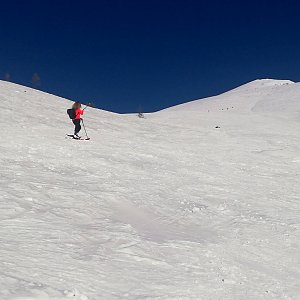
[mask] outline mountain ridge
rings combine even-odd
[[[181,104],[169,107],[155,113],[185,110],[216,111],[228,110],[233,111],[250,111],[259,112],[261,110],[269,108],[271,112],[287,111],[291,112],[300,111],[300,101],[296,100],[300,98],[300,83],[296,83],[290,80],[261,79],[257,79],[225,92],[218,95],[194,100],[188,101]],[[0,88],[7,88],[12,91],[22,93],[20,92],[40,93],[39,95],[46,97],[51,96],[54,100],[60,100],[73,101],[47,92],[46,92],[11,82],[0,80]],[[284,103],[277,103],[279,102],[283,102],[275,98],[283,98],[285,93],[289,96],[294,106],[289,109],[284,109]],[[272,105],[277,109],[273,109],[269,106]],[[119,114],[118,113],[107,111],[109,113]],[[251,101],[247,103],[247,99]],[[260,104],[256,106],[260,101]]]
[[[296,113],[300,113],[300,88],[300,84],[287,80],[259,79],[261,80],[255,80],[228,91],[216,96],[193,100],[185,103],[162,110],[164,112],[195,111],[193,110],[214,112],[227,110],[235,112],[249,112],[274,113],[283,112]],[[290,98],[286,99],[285,94]]]

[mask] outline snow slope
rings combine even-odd
[[[286,81],[256,81],[219,96],[200,101],[196,101],[146,116],[144,120],[132,115],[120,115],[89,108],[85,116],[85,122],[91,141],[77,141],[64,138],[66,133],[72,133],[73,128],[65,113],[71,102],[57,97],[14,84],[0,81],[0,124],[3,138],[0,147],[0,300],[59,300],[70,299],[85,300],[114,299],[299,299],[300,291],[300,186],[300,136],[299,132],[300,91],[299,84]]]
[[[251,111],[256,112],[275,113],[279,112],[300,113],[299,94],[300,96],[300,83],[295,83],[288,80],[280,80],[264,79],[262,80],[256,80],[237,88],[218,96],[193,101],[167,109],[169,111],[192,111],[196,110],[205,111],[225,111],[229,110],[232,111],[247,112]]]

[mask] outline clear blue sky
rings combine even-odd
[[[145,0],[51,1],[47,0],[31,1],[12,1],[1,1],[0,22],[0,77],[9,72],[13,82],[30,85],[32,74],[37,72],[41,79],[41,90],[83,102],[93,101],[100,108],[117,112],[135,112],[140,103],[146,111],[153,111],[194,99],[217,94],[257,78],[273,78],[300,81],[300,2],[287,0],[257,1]]]

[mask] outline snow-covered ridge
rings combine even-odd
[[[197,110],[202,111],[221,111],[228,110],[234,112],[251,112],[249,111],[264,113],[300,113],[300,83],[295,83],[289,80],[283,80],[263,79],[261,80],[255,80],[232,90],[217,96],[192,101],[173,107],[169,108],[163,111],[193,111]]]

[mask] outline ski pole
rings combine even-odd
[[[86,106],[82,109],[85,110],[88,106],[89,108],[92,104],[92,103],[88,103],[84,105]]]
[[[84,123],[83,119],[81,119],[83,126],[86,136],[87,139],[90,139],[87,134],[87,133]]]

